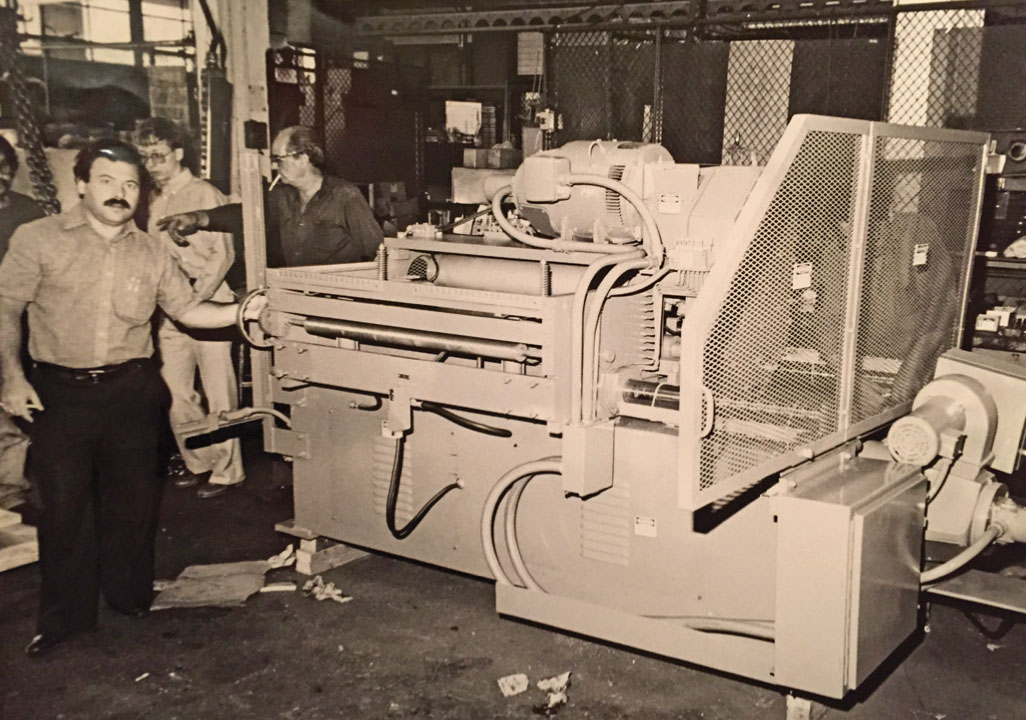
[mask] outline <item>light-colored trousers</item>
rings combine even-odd
[[[209,483],[229,485],[242,482],[245,476],[238,438],[198,447],[187,447],[178,430],[181,425],[202,419],[207,413],[202,404],[202,398],[196,389],[196,376],[197,370],[209,413],[237,409],[237,387],[231,352],[232,344],[228,341],[198,339],[166,317],[162,317],[159,325],[158,338],[162,362],[161,374],[171,394],[170,423],[187,469],[193,473],[211,472]]]

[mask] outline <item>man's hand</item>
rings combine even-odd
[[[205,211],[194,211],[162,217],[156,221],[157,228],[168,232],[173,241],[180,246],[187,246],[190,242],[184,237],[194,233],[203,228],[207,227],[209,219]]]
[[[243,320],[250,321],[256,321],[260,319],[261,315],[267,307],[268,303],[268,298],[263,294],[254,296],[246,305],[243,314]]]
[[[19,417],[29,422],[33,420],[31,410],[43,410],[43,405],[31,384],[23,378],[15,379],[5,379],[2,394],[0,394],[0,405],[10,416]]]

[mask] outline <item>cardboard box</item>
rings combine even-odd
[[[463,167],[472,168],[484,168],[488,167],[488,162],[489,150],[482,148],[465,148],[463,152]]]
[[[522,153],[519,149],[511,148],[494,147],[488,150],[487,167],[494,169],[504,169],[517,168],[522,160]]]

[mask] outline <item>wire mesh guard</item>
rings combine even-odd
[[[938,355],[957,343],[962,296],[975,227],[983,144],[880,136],[871,152],[860,134],[812,130],[807,133],[760,219],[756,219],[729,286],[719,300],[707,336],[690,339],[700,347],[702,383],[713,398],[711,430],[699,441],[696,494],[710,503],[789,465],[781,459],[829,438],[845,439],[857,431],[856,425],[909,401],[932,376]],[[870,177],[859,178],[866,151],[874,154]]]

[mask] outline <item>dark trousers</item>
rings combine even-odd
[[[96,624],[99,590],[112,608],[125,612],[148,608],[152,599],[155,536],[161,491],[158,475],[158,434],[169,400],[155,363],[151,362],[92,380],[82,380],[50,368],[35,367],[31,379],[45,409],[36,416],[31,428],[30,465],[43,502],[38,529],[42,578],[37,631],[58,639]]]

